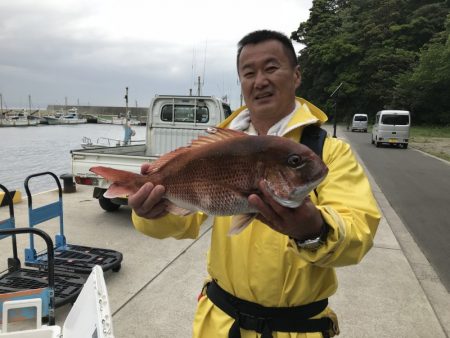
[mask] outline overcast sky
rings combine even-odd
[[[312,0],[167,0],[163,1],[113,0],[0,0],[0,92],[3,97],[3,107],[28,107],[28,95],[31,95],[32,108],[46,108],[47,104],[64,104],[67,96],[68,105],[89,105],[124,106],[125,87],[129,86],[129,106],[147,107],[155,94],[188,94],[190,88],[197,92],[196,79],[200,74],[203,83],[202,94],[221,97],[227,94],[233,109],[238,107],[240,92],[235,65],[236,45],[239,39],[249,32],[258,29],[271,29],[283,32],[289,36],[302,22],[308,19]],[[298,43],[293,43],[297,51],[302,47]]]

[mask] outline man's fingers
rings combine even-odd
[[[266,225],[267,224],[274,228],[275,229],[279,227],[277,225],[280,221],[279,216],[275,213],[271,206],[266,203],[259,196],[255,194],[251,194],[248,198],[249,203],[254,207],[258,209],[260,213],[263,217],[262,218],[258,217],[261,221],[263,219],[267,221]]]
[[[144,184],[136,193],[129,196],[128,199],[128,205],[134,208],[140,207],[146,200],[154,187],[152,183],[148,182],[148,183]]]
[[[165,188],[160,185],[158,185],[152,188],[150,192],[147,196],[141,207],[144,209],[149,210],[153,209],[156,204],[160,202],[163,197],[165,192]]]
[[[168,207],[167,206],[164,201],[161,201],[153,207],[150,211],[143,209],[141,214],[141,210],[135,210],[135,211],[139,216],[151,219],[156,218],[162,217],[168,213],[166,209]]]
[[[154,218],[163,216],[165,214],[166,204],[162,199],[165,193],[165,188],[160,185],[154,186],[152,183],[148,182],[141,187],[135,194],[129,196],[128,201],[129,206],[133,208],[137,215],[148,218]]]

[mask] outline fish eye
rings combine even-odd
[[[290,155],[287,160],[288,165],[293,168],[297,168],[301,166],[302,164],[302,160],[301,156],[300,156],[296,154],[292,154],[294,155]]]

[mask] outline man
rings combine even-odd
[[[258,208],[266,223],[256,220],[239,235],[227,236],[232,217],[215,217],[208,259],[208,271],[212,281],[205,286],[198,304],[193,329],[194,337],[306,337],[305,332],[310,332],[307,337],[334,336],[338,331],[336,315],[327,306],[327,299],[338,289],[334,267],[358,263],[371,247],[380,216],[367,179],[347,144],[338,139],[326,137],[323,147],[323,159],[329,169],[328,176],[298,208],[286,208],[274,201],[261,184],[262,195],[251,194],[248,198],[249,203]],[[286,36],[277,32],[263,30],[250,33],[238,43],[237,68],[246,105],[235,112],[219,126],[243,131],[256,135],[270,134],[286,137],[298,142],[306,125],[321,125],[327,119],[326,115],[309,102],[295,97],[295,91],[301,81],[300,71],[292,44]],[[164,188],[148,183],[128,199],[133,209],[133,223],[138,230],[155,237],[195,238],[206,216],[200,213],[182,217],[167,214],[163,198]],[[142,171],[148,170],[144,164]]]

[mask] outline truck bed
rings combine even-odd
[[[142,164],[146,162],[151,162],[159,157],[145,155],[146,149],[146,145],[133,145],[131,146],[109,147],[102,148],[84,149],[71,150],[72,160],[72,172],[76,179],[91,177],[97,179],[95,186],[106,189],[110,183],[100,177],[89,171],[90,167],[102,166],[139,173]]]

